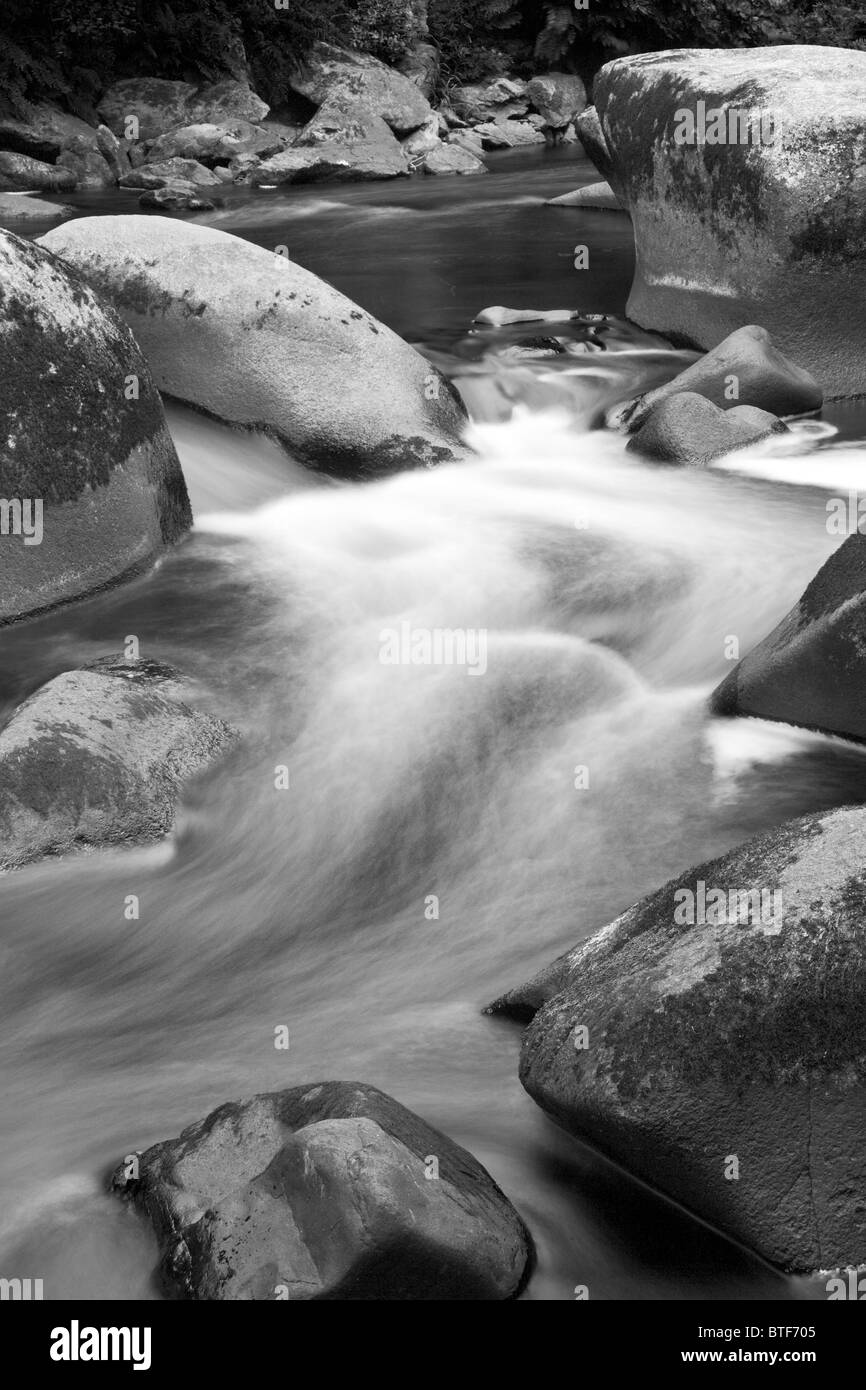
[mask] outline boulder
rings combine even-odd
[[[355,107],[366,115],[383,119],[396,135],[403,136],[419,128],[429,117],[431,108],[427,99],[414,82],[370,55],[357,53],[323,42],[316,42],[308,53],[303,68],[291,81],[292,90],[319,105],[334,102]]]
[[[228,725],[177,700],[170,684],[164,688],[164,668],[148,663],[115,661],[58,675],[18,707],[0,733],[0,870],[6,871],[45,856],[116,844],[145,844],[159,839],[170,830],[183,781],[200,771],[231,746],[238,736]]]
[[[491,306],[479,312],[473,322],[494,327],[501,327],[515,324],[541,322],[567,322],[581,317],[580,311],[571,309],[553,310],[512,309],[504,306]]]
[[[201,196],[197,186],[187,181],[177,179],[169,181],[162,186],[143,192],[138,200],[139,207],[161,211],[186,211],[197,212],[214,210],[215,204],[210,200]]]
[[[582,144],[586,154],[605,181],[609,184],[620,201],[624,201],[624,188],[619,178],[609,149],[596,106],[589,106],[579,115],[575,123],[577,136]]]
[[[595,183],[545,201],[548,206],[557,206],[580,207],[590,210],[600,210],[627,213],[627,209],[622,204],[608,183]]]
[[[809,1272],[866,1261],[866,1008],[866,937],[864,933],[866,810],[858,807],[820,813],[783,826],[662,887],[523,986],[493,1004],[490,1011],[532,1019],[522,1046],[520,1078],[533,1099],[564,1128],[788,1272]]]
[[[522,80],[500,77],[488,82],[455,86],[449,92],[452,108],[458,117],[472,125],[488,121],[503,121],[513,117],[521,117],[527,114],[530,106],[526,85]]]
[[[858,497],[853,494],[854,516],[845,520],[853,531],[817,574],[791,611],[731,672],[714,693],[711,706],[719,714],[751,716],[815,729],[866,742],[866,537],[858,529]],[[850,509],[851,499],[845,498],[845,509]]]
[[[0,232],[0,486],[4,501],[21,503],[21,534],[6,534],[0,541],[0,623],[13,621],[104,588],[144,566],[185,533],[192,521],[186,488],[158,394],[147,365],[128,327],[82,280],[45,248]],[[30,511],[32,537],[25,536],[25,515]],[[41,538],[37,540],[34,522],[41,509]]]
[[[480,161],[484,150],[482,138],[474,128],[452,130],[448,135],[447,144],[451,147],[455,147],[466,151]]]
[[[755,407],[781,417],[789,418],[819,411],[823,404],[823,391],[808,372],[798,367],[779,352],[765,329],[752,325],[738,330],[668,383],[614,409],[608,417],[608,424],[633,432],[640,428],[661,402],[681,393],[697,393],[723,409],[734,403]]]
[[[531,1241],[522,1220],[484,1168],[466,1151],[387,1095],[365,1084],[332,1081],[301,1086],[224,1105],[174,1139],[155,1145],[116,1170],[112,1185],[151,1221],[159,1245],[164,1289],[173,1298],[224,1301],[505,1300],[517,1295],[530,1265]]]
[[[586,88],[580,78],[574,75],[560,72],[551,72],[531,79],[526,88],[526,95],[530,103],[543,119],[545,127],[551,131],[563,131],[578,118],[587,106]]]
[[[122,141],[105,125],[99,125],[96,132],[97,147],[112,172],[115,181],[119,182],[131,167],[128,142]]]
[[[150,141],[179,126],[202,123],[220,123],[242,121],[257,123],[265,117],[270,109],[245,83],[230,79],[200,86],[185,82],[145,77],[124,79],[116,83],[103,94],[98,106],[99,118],[118,136]],[[137,123],[137,135],[131,137],[129,117],[134,117]]]
[[[60,110],[48,103],[36,103],[31,106],[25,120],[0,115],[0,148],[30,156],[36,160],[53,163],[63,151],[81,140],[94,142],[96,132],[93,127],[80,118]]]
[[[862,135],[866,113],[866,53],[854,50],[790,45],[728,50],[681,50],[620,59],[602,68],[595,81],[596,104],[607,147],[634,224],[638,266],[627,307],[628,317],[681,343],[710,349],[743,324],[763,323],[781,351],[803,365],[833,397],[860,394],[866,381],[866,182],[862,170]]]
[[[192,160],[211,167],[219,163],[227,163],[232,157],[249,154],[264,158],[276,153],[284,147],[285,142],[279,135],[246,121],[228,121],[219,123],[208,122],[177,127],[161,136],[151,144],[147,152],[147,164],[178,158]]]
[[[76,175],[68,169],[49,164],[25,155],[0,150],[0,189],[20,189],[24,191],[72,191],[76,185]]]
[[[0,192],[0,225],[5,226],[19,222],[52,221],[75,215],[75,211],[72,207],[21,194]]]
[[[113,169],[94,142],[82,142],[68,146],[58,157],[56,167],[70,171],[73,175],[77,189],[96,189],[114,186],[117,182],[117,177]]]
[[[290,153],[312,150],[304,155],[305,163],[299,167],[299,182],[331,178],[346,179],[370,179],[408,176],[409,167],[402,147],[389,126],[381,117],[369,114],[358,106],[334,99],[324,103],[299,135]],[[268,182],[269,161],[262,165],[264,172],[262,179],[256,177],[255,182]],[[293,161],[287,160],[280,167],[287,170]]]
[[[438,176],[483,174],[488,172],[487,166],[472,151],[451,143],[440,145],[429,151],[424,157],[420,167],[425,174]]]
[[[132,170],[121,179],[121,186],[128,188],[151,189],[159,188],[178,180],[201,186],[216,186],[220,181],[215,173],[193,159],[175,157],[153,162]]]
[[[628,442],[627,451],[658,462],[702,467],[725,455],[776,434],[786,432],[787,428],[776,416],[751,406],[741,406],[724,411],[704,397],[695,393],[686,392],[663,398]]]
[[[453,388],[411,347],[336,290],[285,257],[213,228],[148,216],[80,218],[48,233],[43,243],[66,260],[125,317],[147,357],[160,389],[231,423],[269,429],[303,462],[330,472],[358,478],[461,457],[465,413]]]
[[[483,150],[491,150],[506,148],[514,148],[527,145],[545,144],[545,138],[541,129],[530,121],[511,119],[501,121],[491,121],[478,124],[473,128],[476,135],[480,138]]]
[[[439,115],[432,111],[426,122],[416,131],[402,140],[401,146],[406,159],[413,160],[422,156],[431,150],[440,146],[441,142],[439,131]]]

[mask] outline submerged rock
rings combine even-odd
[[[489,1009],[531,1021],[521,1051],[521,1080],[531,1096],[562,1126],[787,1271],[809,1272],[866,1261],[866,1024],[866,939],[862,927],[866,903],[866,809],[848,808],[790,823],[666,885]]]
[[[669,382],[615,409],[608,417],[608,424],[633,432],[639,430],[659,404],[680,393],[696,393],[724,410],[734,403],[743,406],[752,406],[780,417],[792,417],[816,412],[823,406],[823,391],[810,374],[798,367],[777,350],[765,329],[747,325],[733,334]]]
[[[860,394],[866,381],[866,183],[862,171],[862,139],[866,108],[866,53],[848,49],[787,45],[733,50],[681,50],[618,59],[602,68],[593,86],[600,126],[615,174],[605,174],[627,203],[634,225],[638,264],[626,312],[634,322],[696,347],[711,348],[745,323],[763,323],[781,350],[811,372],[831,397]]]
[[[600,210],[627,213],[627,211],[608,183],[595,183],[548,200],[547,206],[558,206],[581,207],[593,210]]]
[[[325,42],[316,42],[306,56],[302,70],[292,77],[290,84],[293,90],[320,106],[334,100],[343,105],[351,106],[364,115],[381,118],[398,135],[403,136],[420,127],[429,117],[431,110],[429,103],[417,85],[407,77],[368,54],[357,53]]]
[[[748,405],[722,410],[704,397],[690,391],[663,398],[629,441],[627,450],[659,462],[702,467],[729,453],[786,430],[786,426],[772,414]]]
[[[428,152],[419,166],[425,174],[435,176],[484,174],[489,172],[483,161],[468,148],[461,148],[457,143],[439,144]]]
[[[505,1300],[517,1295],[531,1261],[531,1240],[516,1210],[473,1156],[385,1094],[362,1083],[328,1082],[297,1087],[222,1106],[172,1140],[149,1147],[133,1165],[123,1163],[114,1176],[113,1187],[130,1198],[152,1223],[160,1246],[162,1279],[172,1297],[195,1300]]]
[[[181,179],[171,179],[161,186],[142,193],[138,201],[140,207],[169,211],[188,211],[192,212],[211,211],[216,205],[199,193],[197,185]]]
[[[225,723],[179,702],[165,686],[165,668],[146,662],[130,677],[130,664],[116,659],[97,668],[65,672],[48,683],[17,708],[0,734],[0,871],[11,869],[45,856],[116,844],[143,844],[161,838],[171,828],[183,781],[200,771],[231,746],[239,735]]]
[[[156,386],[129,328],[70,268],[43,247],[0,232],[0,492],[15,523],[17,506],[19,528],[0,538],[0,623],[8,622],[99,590],[150,562],[189,528],[192,519],[185,485]]]
[[[854,531],[814,577],[796,605],[770,634],[744,657],[712,695],[712,706],[719,714],[751,716],[807,727],[853,739],[866,740],[866,537],[856,530],[861,517],[843,517],[839,524],[853,525]]]
[[[409,467],[453,460],[464,453],[460,438],[466,415],[453,389],[424,358],[359,307],[289,259],[212,228],[149,216],[81,218],[49,232],[43,243],[66,260],[125,317],[147,357],[160,389],[231,423],[270,429],[298,459],[316,468],[345,476],[370,477]]]

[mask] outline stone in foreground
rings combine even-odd
[[[848,808],[792,822],[682,876],[650,896],[522,987],[493,1004],[489,1011],[531,1020],[522,1048],[521,1080],[531,1096],[559,1124],[786,1271],[808,1273],[866,1261],[866,955],[866,809]]]
[[[173,1140],[154,1145],[139,1156],[136,1177],[125,1163],[114,1173],[113,1187],[130,1198],[153,1224],[160,1250],[162,1282],[171,1297],[193,1300],[269,1301],[278,1300],[506,1300],[518,1294],[531,1258],[531,1240],[516,1210],[473,1156],[382,1092],[365,1084],[332,1082],[301,1086],[222,1106]]]
[[[609,184],[598,182],[548,200],[546,206],[564,206],[623,213],[627,211]]]
[[[78,219],[50,232],[42,241],[73,267],[123,315],[143,349],[160,390],[228,422],[271,430],[302,463],[341,476],[372,477],[412,466],[427,466],[463,457],[464,410],[452,387],[417,353],[391,331],[330,286],[285,257],[213,228],[144,215]]]
[[[10,513],[9,532],[0,539],[0,623],[10,622],[93,593],[146,566],[187,531],[192,520],[186,487],[156,386],[129,328],[70,268],[42,247],[0,231],[0,493]]]
[[[718,714],[751,716],[815,729],[866,742],[866,537],[855,530],[823,566],[790,612],[764,640],[748,653],[714,692],[711,705]],[[859,522],[845,515],[839,525]]]
[[[724,411],[704,397],[695,393],[680,393],[662,399],[629,441],[627,451],[661,463],[703,467],[732,452],[786,431],[787,427],[772,414],[751,406],[742,406]]]
[[[127,663],[118,661],[60,674],[18,707],[0,734],[0,871],[15,868],[48,855],[58,855],[79,849],[151,843],[170,831],[183,782],[206,767],[233,744],[238,736],[228,725],[173,698],[163,668],[151,663]]]
[[[634,224],[638,268],[626,310],[633,321],[679,342],[707,350],[746,323],[764,324],[781,351],[810,371],[830,397],[856,395],[866,390],[866,184],[863,176],[862,146],[866,109],[866,52],[827,47],[786,46],[728,50],[682,50],[623,58],[606,65],[596,77],[594,92],[601,138],[594,141],[589,121],[581,117],[578,126],[598,167],[611,160],[612,173],[601,170],[625,200]]]

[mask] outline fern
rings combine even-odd
[[[574,19],[575,11],[568,5],[555,4],[547,7],[544,26],[538,36],[535,46],[535,57],[540,61],[552,66],[560,62],[568,52],[576,36],[577,31]]]

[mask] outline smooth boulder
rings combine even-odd
[[[219,163],[226,163],[235,156],[250,155],[266,158],[282,149],[285,142],[277,133],[255,125],[248,121],[204,122],[176,127],[158,138],[147,149],[147,163],[151,164],[176,158],[193,160],[210,168]]]
[[[150,1219],[158,1240],[163,1287],[173,1298],[223,1301],[506,1300],[518,1294],[532,1255],[530,1238],[517,1212],[475,1157],[381,1091],[365,1084],[332,1081],[301,1086],[222,1106],[172,1140],[157,1144],[117,1168],[112,1185]]]
[[[76,186],[76,174],[68,169],[43,162],[26,155],[0,150],[0,189],[19,189],[30,192],[39,191],[72,191]]]
[[[816,729],[847,738],[866,741],[866,537],[856,527],[866,522],[857,512],[858,497],[854,494],[854,515],[849,515],[852,500],[848,497],[827,504],[846,514],[837,523],[854,529],[810,583],[799,600],[776,628],[741,660],[712,695],[712,707],[717,713],[732,716],[749,716]],[[834,525],[828,514],[828,526]]]
[[[419,166],[425,174],[433,176],[466,175],[483,174],[489,172],[487,167],[481,159],[469,149],[461,148],[458,144],[447,143],[433,148],[424,156]]]
[[[636,273],[627,307],[628,318],[679,343],[708,350],[744,324],[761,323],[770,332],[779,350],[806,368],[833,398],[861,394],[866,386],[866,185],[862,170],[862,141],[866,110],[866,52],[817,46],[787,45],[729,50],[680,50],[617,59],[600,70],[593,87],[598,117],[615,175],[607,176],[630,210],[635,231]]]
[[[553,135],[561,135],[587,107],[587,97],[585,85],[577,75],[554,71],[532,78],[527,85],[526,94],[531,104],[543,119],[546,129]]]
[[[292,90],[320,106],[334,100],[350,105],[365,115],[381,118],[397,135],[404,136],[417,129],[428,119],[431,111],[430,104],[417,85],[407,77],[368,54],[357,53],[325,42],[316,42],[306,54],[302,68],[290,79]]]
[[[642,426],[629,440],[627,451],[657,462],[703,467],[734,451],[786,431],[787,427],[772,414],[748,405],[722,410],[704,397],[693,393],[679,393],[662,400],[648,416]]]
[[[214,172],[194,159],[172,157],[163,160],[150,162],[132,170],[121,179],[121,186],[127,188],[150,189],[163,187],[172,182],[178,180],[201,186],[215,186],[221,181]]]
[[[302,463],[343,476],[365,477],[461,458],[465,412],[453,388],[427,361],[372,316],[293,261],[213,228],[149,216],[118,216],[75,220],[47,233],[43,243],[67,261],[126,318],[144,352],[160,390],[231,423],[270,429]]]
[[[125,662],[121,659],[58,675],[17,708],[0,733],[0,870],[7,871],[48,855],[54,856],[85,848],[152,843],[170,830],[183,783],[233,746],[238,734],[222,721],[191,708],[176,698],[174,683],[164,681],[165,669],[148,662]]]
[[[547,206],[559,206],[578,207],[594,210],[612,211],[622,213],[627,211],[608,183],[594,183],[573,191],[548,200]]]
[[[48,222],[75,215],[73,207],[48,201],[38,197],[0,191],[0,222],[4,227],[7,223],[24,222]]]
[[[70,268],[43,247],[3,231],[0,240],[0,492],[19,528],[0,537],[0,623],[12,621],[100,590],[148,564],[188,530],[192,519],[184,480],[151,372],[127,325]],[[41,512],[38,540],[35,522]]]
[[[817,814],[782,826],[661,888],[488,1010],[531,1021],[523,1042],[519,1075],[528,1093],[559,1124],[786,1271],[807,1273],[866,1262],[866,936],[863,931],[866,810],[858,807]]]
[[[779,352],[765,329],[752,325],[737,331],[669,382],[615,409],[608,417],[608,423],[633,433],[642,426],[659,404],[680,393],[696,393],[724,410],[733,405],[752,406],[784,418],[812,414],[822,408],[824,392],[807,371],[801,369]]]
[[[189,82],[143,77],[119,80],[102,95],[97,108],[100,119],[117,135],[144,141],[154,140],[176,127],[204,122],[245,121],[257,123],[267,115],[270,108],[245,83],[232,79],[198,86]],[[137,134],[129,135],[132,127]]]

